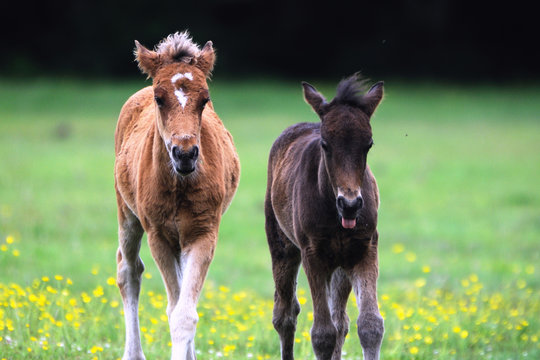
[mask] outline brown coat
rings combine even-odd
[[[170,35],[159,44],[153,52],[136,42],[135,54],[141,70],[153,79],[153,84],[132,95],[121,110],[115,136],[115,184],[118,208],[119,237],[117,282],[123,299],[126,328],[125,359],[144,359],[140,338],[138,314],[138,301],[144,265],[139,256],[142,234],[147,232],[150,251],[159,268],[166,287],[168,300],[167,312],[171,331],[172,359],[195,359],[194,339],[198,317],[196,306],[215,249],[221,217],[231,202],[239,182],[239,162],[232,138],[215,112],[209,94],[207,79],[214,65],[215,56],[211,41],[200,50],[186,32]]]

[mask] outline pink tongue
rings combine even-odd
[[[351,229],[355,227],[356,223],[356,219],[349,220],[349,219],[342,218],[342,226],[347,229]]]

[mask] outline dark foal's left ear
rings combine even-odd
[[[204,46],[197,58],[196,66],[204,73],[206,77],[210,76],[213,69],[216,57],[212,41],[208,41]]]
[[[318,92],[313,86],[306,82],[302,82],[304,97],[305,101],[310,105],[316,113],[320,116],[324,114],[327,102],[323,95]]]
[[[384,82],[380,81],[373,85],[367,93],[363,98],[365,105],[365,111],[370,117],[373,113],[382,99],[383,95],[383,88]]]

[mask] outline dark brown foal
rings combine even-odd
[[[321,123],[300,123],[287,128],[275,142],[271,150],[268,169],[268,181],[265,205],[267,237],[272,259],[273,274],[276,288],[273,323],[280,337],[282,360],[293,359],[294,332],[300,307],[296,297],[296,280],[300,263],[302,263],[310,286],[314,309],[314,320],[311,332],[313,349],[318,360],[341,360],[341,350],[349,326],[346,305],[350,292],[354,289],[360,314],[358,320],[358,332],[365,360],[378,359],[384,331],[383,320],[378,310],[376,290],[378,271],[377,249],[378,235],[376,228],[379,197],[376,181],[366,162],[368,152],[373,143],[370,118],[383,96],[383,83],[377,83],[365,94],[361,94],[363,82],[355,75],[339,83],[336,96],[330,103],[311,85],[303,83],[305,99],[320,117]]]

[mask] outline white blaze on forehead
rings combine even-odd
[[[171,79],[171,81],[174,85],[176,81],[183,78],[186,78],[191,81],[193,80],[193,76],[192,73],[188,72],[189,73],[178,73],[174,75]]]
[[[188,99],[188,98],[181,87],[180,89],[175,90],[175,94],[177,98],[183,109],[184,109]],[[193,76],[192,73],[188,72],[189,73],[178,73],[174,75],[171,79],[173,86],[175,85],[176,81],[180,79],[185,78],[191,81],[193,80]]]
[[[183,109],[184,109],[187,102],[188,98],[184,93],[182,89],[177,89],[179,90],[175,90],[174,93],[176,96]]]

